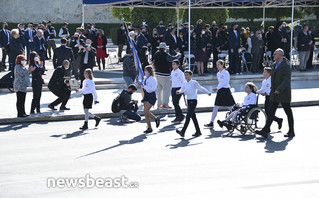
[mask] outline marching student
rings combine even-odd
[[[195,109],[197,105],[197,90],[199,90],[206,93],[210,96],[211,94],[208,90],[200,85],[197,81],[193,80],[192,81],[193,72],[189,70],[184,71],[186,82],[184,82],[180,90],[179,90],[175,93],[180,94],[185,93],[187,96],[188,109],[187,111],[186,120],[183,127],[181,131],[177,129],[176,130],[177,133],[182,137],[184,137],[185,133],[186,130],[189,124],[191,117],[195,126],[196,130],[195,134],[192,135],[196,137],[197,137],[201,135],[201,133],[195,112]]]
[[[156,80],[154,77],[154,71],[152,66],[146,66],[144,72],[145,75],[144,80],[144,85],[142,85],[142,87],[144,91],[144,96],[142,100],[142,101],[144,104],[144,113],[147,124],[147,130],[144,131],[144,133],[149,133],[153,132],[151,125],[151,117],[154,121],[155,119],[156,127],[157,128],[158,128],[160,124],[160,117],[155,117],[150,111],[150,110],[155,104],[157,99],[156,96],[157,81]]]
[[[98,103],[97,99],[97,95],[94,82],[93,81],[93,73],[91,69],[87,69],[84,71],[84,75],[85,79],[83,82],[83,84],[82,89],[75,89],[76,92],[79,92],[83,94],[84,95],[83,104],[85,115],[85,120],[84,124],[80,129],[84,130],[88,129],[88,122],[89,116],[94,118],[96,122],[95,125],[96,128],[99,124],[101,120],[101,118],[96,116],[88,111],[92,108],[93,98],[94,95],[94,104],[96,104]]]
[[[175,116],[176,118],[171,122],[179,122],[183,121],[184,117],[185,117],[182,112],[181,108],[179,104],[180,99],[182,95],[176,93],[182,86],[184,82],[186,82],[184,75],[184,74],[179,68],[180,61],[177,59],[172,62],[172,66],[173,70],[171,72],[172,87],[171,91],[173,103],[175,111]]]
[[[267,117],[270,117],[270,100],[271,82],[271,74],[272,68],[270,67],[265,67],[264,70],[263,75],[265,79],[262,81],[262,85],[260,89],[258,91],[257,89],[257,94],[262,94],[260,95],[265,96],[265,110]],[[280,129],[282,128],[282,124],[283,120],[282,118],[277,118],[279,117],[274,116],[274,122],[275,120],[278,124],[278,129]]]
[[[235,102],[230,90],[230,85],[229,83],[230,79],[230,75],[226,68],[225,62],[222,60],[218,60],[217,63],[217,68],[219,71],[217,74],[218,82],[219,82],[217,87],[213,89],[213,91],[217,91],[217,95],[215,100],[215,104],[213,109],[210,123],[203,126],[207,127],[214,127],[214,121],[217,115],[219,107],[222,106],[226,106],[231,112],[232,107],[235,103]]]

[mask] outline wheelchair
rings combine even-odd
[[[227,127],[228,133],[229,131],[228,135],[232,135],[235,130],[239,131],[242,135],[244,135],[248,132],[253,133],[257,130],[261,130],[265,125],[266,124],[267,116],[264,110],[258,106],[258,96],[257,98],[257,103],[256,105],[252,105],[246,106],[246,108],[241,109],[239,114],[237,115],[236,120],[235,122],[231,122],[229,127]],[[232,111],[226,113],[226,118],[235,110],[237,109],[233,108]]]

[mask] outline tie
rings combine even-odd
[[[84,64],[88,64],[88,61],[89,51],[86,51],[85,54],[84,60]]]

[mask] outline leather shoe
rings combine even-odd
[[[295,137],[295,134],[293,133],[288,132],[288,133],[283,136],[286,137],[291,138]]]
[[[68,108],[64,106],[65,107],[60,107],[60,110],[70,110],[70,108]]]
[[[176,133],[177,133],[183,138],[184,137],[184,133],[183,133],[177,129],[176,128]]]
[[[282,127],[283,119],[279,119],[278,124],[278,129],[280,130]]]
[[[196,137],[198,137],[202,135],[202,133],[201,132],[197,132],[191,136]]]
[[[50,110],[58,110],[56,109],[55,108],[54,106],[50,104],[49,106],[48,104],[48,108],[52,109]]]
[[[268,138],[268,133],[266,131],[260,130],[261,131],[256,131],[255,133],[262,136],[262,137],[267,138]]]

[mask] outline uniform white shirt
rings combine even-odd
[[[257,101],[257,97],[255,93],[251,92],[249,95],[245,96],[243,105],[256,105]]]
[[[77,90],[81,93],[85,95],[86,94],[93,94],[94,98],[94,101],[97,101],[97,93],[95,87],[95,82],[94,84],[93,80],[89,79],[85,79],[83,82],[83,84],[82,89]]]
[[[257,92],[257,94],[266,93],[266,95],[269,95],[271,90],[271,77],[267,78],[269,79],[265,79],[262,81],[262,85],[261,87]]]
[[[230,76],[229,72],[225,69],[222,69],[224,70],[218,72],[217,74],[218,82],[219,82],[217,88],[218,90],[222,88],[229,88],[230,86],[229,82],[230,80]]]
[[[173,88],[178,88],[182,87],[183,83],[186,82],[186,78],[185,80],[184,73],[179,69],[177,69],[174,71],[175,70],[171,71],[172,89]]]
[[[59,37],[64,38],[67,36],[69,36],[69,34],[63,34],[63,29],[61,28],[59,32]]]
[[[157,83],[156,79],[152,76],[147,77],[146,75],[144,78],[144,88],[146,92],[151,93],[156,91],[157,87]]]
[[[190,80],[189,82],[184,82],[180,90],[179,89],[179,93],[185,93],[187,96],[187,100],[192,100],[197,99],[197,90],[199,90],[207,94],[210,94],[210,92],[205,88],[201,86],[198,82],[194,80]]]

